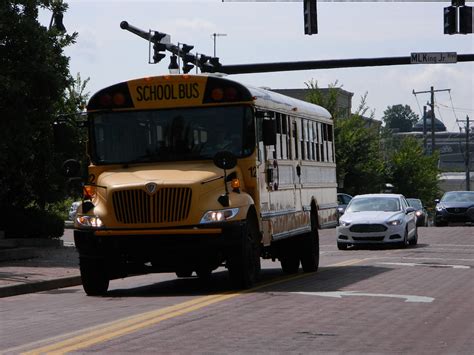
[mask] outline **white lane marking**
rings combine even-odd
[[[386,256],[382,256],[377,259],[403,259],[403,260],[407,259],[426,260],[446,260],[459,261],[463,261],[474,262],[473,258],[468,259],[464,258],[456,258],[442,257],[444,258],[436,257],[413,257],[405,256],[399,257],[401,256],[394,257]]]
[[[468,247],[474,247],[474,244],[467,245],[453,244],[429,244],[430,247],[463,247],[461,248]]]
[[[437,267],[443,268],[464,269],[468,269],[472,268],[470,266],[462,265],[450,265],[446,264],[426,263],[412,263],[392,262],[378,262],[377,264],[393,265],[404,266],[416,266]]]
[[[398,298],[405,299],[405,302],[430,303],[434,301],[434,298],[430,297],[411,295],[386,294],[367,293],[356,291],[334,291],[332,292],[293,292],[291,293],[306,295],[326,297],[341,298],[344,296],[358,296],[379,297]]]

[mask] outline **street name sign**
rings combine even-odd
[[[449,63],[457,63],[457,52],[418,52],[416,53],[411,53],[411,64],[428,64]]]

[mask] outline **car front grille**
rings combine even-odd
[[[117,221],[125,224],[152,223],[164,223],[177,222],[187,219],[190,210],[192,193],[191,188],[162,188],[157,190],[155,194],[149,194],[143,190],[139,189],[115,191],[112,197],[113,207]]]
[[[353,237],[353,240],[356,241],[366,241],[368,242],[372,241],[376,241],[380,242],[384,240],[384,236],[377,236],[375,237]]]
[[[386,226],[382,224],[357,224],[350,227],[350,231],[352,232],[359,233],[368,233],[379,232],[383,232],[387,230]]]
[[[467,210],[467,208],[462,208],[458,207],[456,208],[448,208],[446,209],[448,213],[455,214],[465,214]]]

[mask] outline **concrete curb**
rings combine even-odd
[[[55,279],[36,282],[29,284],[18,284],[4,287],[0,287],[0,298],[8,297],[13,296],[24,294],[39,292],[62,288],[66,287],[77,286],[82,284],[80,276],[74,276],[70,277],[64,277]]]

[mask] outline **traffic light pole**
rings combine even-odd
[[[402,57],[392,57],[370,58],[348,59],[329,60],[307,61],[296,61],[290,62],[268,63],[245,64],[229,65],[221,65],[216,71],[221,73],[232,74],[265,73],[266,72],[291,71],[317,69],[327,69],[351,67],[366,67],[400,65],[414,64],[411,62],[412,56],[404,56]],[[474,54],[457,54],[457,62],[465,62],[474,61]]]

